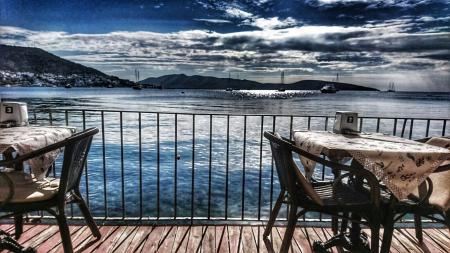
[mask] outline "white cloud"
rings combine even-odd
[[[229,6],[225,10],[225,12],[228,17],[241,19],[245,19],[253,17],[253,14],[242,10],[238,8]]]
[[[211,23],[217,24],[226,23],[232,23],[231,21],[222,19],[201,19],[197,18],[192,20],[197,21]]]
[[[292,27],[298,24],[298,21],[293,18],[289,17],[283,20],[281,20],[277,17],[273,17],[271,18],[256,18],[252,20],[245,20],[244,24],[253,26],[258,27],[264,30],[268,30]]]

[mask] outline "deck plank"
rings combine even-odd
[[[140,252],[146,252],[144,253],[151,252],[156,252],[158,247],[159,242],[164,232],[165,227],[159,226],[155,226],[150,232],[147,237],[143,245],[140,249]]]
[[[179,226],[174,240],[174,244],[171,252],[185,252],[186,250],[187,243],[190,230],[190,226]]]
[[[202,230],[202,226],[191,226],[191,231],[189,235],[188,243],[187,248],[187,252],[198,252],[201,250]]]
[[[126,253],[131,253],[136,251],[139,247],[143,241],[147,233],[149,233],[149,230],[151,230],[151,227],[147,226],[140,226],[136,231],[131,241],[128,246],[124,251]]]
[[[92,239],[92,236],[90,242],[86,242],[86,244],[84,245],[78,245],[80,246],[73,251],[78,252],[80,252],[78,253],[85,252],[91,252],[93,251],[109,238],[118,228],[117,226],[101,226],[99,229],[102,236],[99,240]]]
[[[215,227],[213,226],[205,226],[204,229],[204,237],[202,245],[202,249],[201,251],[206,253],[211,252],[216,252],[215,241]]]
[[[117,240],[116,237],[120,236],[126,228],[125,226],[119,226],[118,228],[111,233],[109,237],[105,238],[105,240],[94,249],[93,248],[92,252],[107,252],[107,249]]]
[[[243,252],[257,252],[257,246],[255,240],[253,236],[252,229],[251,227],[243,227],[242,249]]]
[[[280,246],[282,243],[282,242],[284,235],[286,231],[287,230],[283,227],[277,227],[276,230],[277,234],[276,236],[278,239],[279,237],[281,242]],[[292,242],[291,240],[291,245],[289,249],[289,253],[295,253],[299,252],[299,249],[296,243],[295,244],[295,240],[293,240]]]
[[[71,239],[74,240],[79,237],[80,231],[84,230],[83,229],[83,226],[70,226],[69,228],[69,232],[71,236]],[[60,233],[53,235],[56,236],[59,238],[58,242],[52,250],[48,251],[49,253],[62,252],[63,252],[63,247],[61,239]]]
[[[228,238],[227,227],[225,226],[216,226],[215,231],[215,241],[217,252],[229,253],[229,243]]]
[[[426,236],[425,235],[423,239],[424,239],[422,244],[419,243],[416,237],[415,233],[415,229],[402,229],[401,231],[405,233],[405,237],[406,237],[414,243],[418,247],[424,252],[430,252],[445,253],[445,252],[441,247],[437,245],[431,240]]]
[[[120,252],[122,253],[126,251],[126,250],[132,242],[133,239],[139,228],[140,227],[133,227],[131,226],[126,229],[119,240],[118,244],[114,248],[113,252]]]
[[[258,226],[252,226],[252,231],[256,246],[257,246],[257,252],[267,252],[267,251],[264,245],[263,240],[264,227]]]
[[[229,243],[229,252],[232,253],[238,253],[239,251],[240,238],[241,226],[227,226],[228,239]]]
[[[435,233],[432,232],[432,230],[423,230],[423,235],[426,236],[431,239],[434,243],[439,245],[445,252],[450,252],[450,247],[448,238],[447,240],[446,240]]]
[[[41,233],[27,243],[28,246],[34,248],[38,248],[38,246],[43,245],[48,241],[50,241],[50,237],[51,238],[59,232],[59,228],[56,226],[51,226],[49,227],[41,232]],[[53,246],[49,247],[48,250],[41,251],[43,252],[47,252],[51,250],[54,246],[54,243]]]
[[[159,243],[158,252],[171,252],[173,247],[178,227],[171,227],[165,231],[164,235]]]
[[[136,252],[200,252],[204,253],[215,252],[235,253],[240,252],[268,252],[262,236],[265,226],[216,225],[218,226],[103,226],[99,227],[102,238],[97,241],[91,234],[90,229],[86,226],[70,226],[69,229],[75,253],[91,252],[123,252],[127,253]],[[450,236],[447,229],[424,229],[424,243],[420,245],[415,236],[415,230],[412,228],[402,229],[395,230],[391,248],[391,252],[407,252],[422,253],[435,252],[439,253],[450,252]],[[25,246],[32,246],[39,252],[63,252],[58,226],[52,225],[32,225],[26,224],[26,229],[19,241]],[[315,227],[297,227],[293,239],[289,252],[312,253],[311,245],[316,240],[327,240],[333,236],[331,229]],[[274,250],[278,252],[286,229],[282,227],[274,227],[269,238]],[[0,225],[2,229],[13,230],[12,224]],[[336,248],[332,252],[338,252]]]

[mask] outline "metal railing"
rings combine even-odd
[[[100,134],[94,138],[82,183],[83,194],[95,217],[99,219],[107,220],[168,221],[191,220],[222,222],[266,221],[274,204],[279,188],[268,141],[263,138],[264,131],[276,131],[287,137],[292,137],[295,130],[332,130],[334,116],[217,114],[187,113],[169,113],[136,111],[59,109],[43,110],[34,109],[32,113],[31,123],[45,125],[68,125],[76,127],[80,130],[94,126],[100,129]],[[362,117],[359,122],[361,131],[378,132],[414,139],[429,136],[442,136],[450,131],[448,124],[449,119]],[[316,169],[315,177],[322,179],[333,178],[329,168],[321,167]],[[329,219],[315,213],[306,216],[305,221],[319,222]],[[76,208],[69,207],[69,212],[74,219],[80,216]]]

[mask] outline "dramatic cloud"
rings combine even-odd
[[[142,76],[158,76],[163,74],[180,73],[193,74],[198,73],[226,77],[231,72],[241,77],[263,81],[279,80],[279,72],[284,71],[291,81],[305,78],[331,76],[338,72],[344,77],[353,77],[353,83],[359,77],[385,86],[390,80],[401,83],[398,78],[416,76],[415,80],[407,78],[419,87],[424,80],[436,83],[437,87],[449,86],[450,68],[449,58],[450,52],[450,3],[436,0],[391,0],[385,1],[339,0],[275,1],[266,0],[254,1],[213,1],[199,0],[188,4],[170,0],[162,4],[144,1],[138,5],[127,3],[103,9],[100,16],[94,11],[79,10],[75,7],[67,11],[62,22],[50,12],[45,15],[36,7],[18,20],[20,11],[15,5],[3,10],[0,21],[0,43],[14,45],[39,47],[63,57],[125,78],[132,78],[134,68],[140,68]],[[39,24],[45,21],[51,29],[29,28],[26,24]],[[116,13],[126,13],[118,18],[100,21],[98,17],[120,15]],[[71,21],[73,13],[78,13],[77,21]],[[34,16],[34,22],[26,22],[28,17]],[[52,16],[51,22],[46,20],[46,16]],[[21,9],[31,8],[27,5]]]

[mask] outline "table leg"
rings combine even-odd
[[[360,223],[356,222],[352,222],[350,232],[350,242],[353,248],[354,249],[363,252],[365,251],[370,252],[370,249],[366,235],[361,233],[361,228]],[[353,178],[354,188],[362,191],[364,190],[363,183],[363,178],[356,176]],[[357,214],[353,213],[351,215],[352,220],[357,221],[361,221],[361,216]]]

